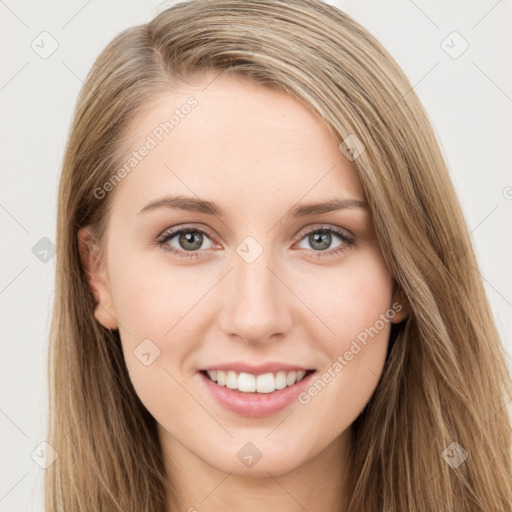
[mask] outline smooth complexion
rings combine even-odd
[[[383,369],[390,331],[389,322],[308,405],[294,401],[276,413],[256,418],[233,413],[214,400],[198,370],[224,363],[244,362],[256,365],[274,361],[304,366],[322,374],[365,328],[370,327],[399,298],[393,295],[393,282],[380,251],[368,208],[355,206],[327,212],[292,216],[287,213],[295,207],[338,199],[367,201],[352,163],[346,159],[322,120],[297,100],[283,92],[233,77],[206,75],[189,84],[160,97],[130,125],[129,139],[133,152],[171,111],[194,96],[199,104],[116,187],[105,240],[105,258],[100,263],[82,242],[82,253],[91,274],[90,282],[98,303],[94,316],[105,328],[119,329],[127,367],[137,395],[157,422],[166,469],[183,500],[183,511],[192,506],[199,511],[237,510],[310,511],[340,510],[346,500],[343,485],[349,445],[349,428],[372,396]],[[217,215],[149,204],[174,195],[213,202],[222,213]],[[133,352],[147,338],[161,351],[158,357],[146,367]],[[236,249],[249,235],[263,251],[251,264],[239,255]],[[263,455],[251,468],[243,464],[236,453],[249,442]],[[195,243],[177,235],[158,245],[170,229],[197,229]],[[353,242],[347,243],[334,232],[316,240],[310,230],[339,229]],[[408,309],[404,306],[391,322],[402,322]],[[91,241],[88,228],[80,231],[80,241]],[[179,254],[164,250],[173,247]]]

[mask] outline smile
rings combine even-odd
[[[257,375],[246,372],[236,372],[232,370],[203,370],[196,372],[207,392],[214,401],[228,411],[241,416],[252,417],[265,417],[276,413],[296,402],[299,394],[310,385],[316,370],[281,371],[262,373]]]
[[[310,373],[314,370],[304,371],[293,371],[287,372],[283,371],[279,371],[275,373],[267,373],[259,375],[243,372],[213,370],[204,372],[211,380],[220,386],[224,386],[229,389],[245,393],[272,393],[277,390],[292,386],[303,379],[307,373]]]

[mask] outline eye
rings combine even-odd
[[[180,257],[198,258],[200,254],[199,251],[212,248],[213,244],[211,240],[214,236],[206,230],[197,228],[191,226],[169,230],[163,233],[155,242],[164,250]],[[313,251],[312,256],[316,258],[327,256],[333,256],[349,249],[355,244],[354,238],[341,229],[330,226],[322,226],[311,229],[303,235],[300,240],[299,245],[303,240],[310,245],[310,248],[302,247]],[[327,251],[336,238],[341,241],[331,251]]]
[[[181,257],[198,257],[197,251],[210,248],[214,245],[211,242],[209,233],[207,231],[197,228],[191,227],[188,227],[165,232],[156,242],[165,250]],[[210,245],[203,246],[206,240],[210,240]]]
[[[312,228],[302,237],[300,242],[304,241],[309,244],[312,250],[316,252],[313,257],[317,258],[327,256],[335,255],[345,251],[355,244],[355,240],[341,229],[327,226]],[[333,242],[333,236],[341,241],[338,245],[334,246],[335,250],[327,251]],[[301,247],[305,249],[309,247]]]

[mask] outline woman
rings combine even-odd
[[[50,355],[51,397],[49,440],[59,457],[46,473],[47,510],[201,511],[236,510],[451,511],[512,510],[510,423],[505,406],[512,393],[510,379],[464,219],[430,123],[407,78],[389,54],[367,31],[338,9],[317,1],[231,0],[193,0],[170,7],[148,23],[121,32],[99,56],[80,95],[64,159],[59,194],[56,291]]]

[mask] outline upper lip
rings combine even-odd
[[[250,364],[246,362],[231,362],[227,363],[223,363],[211,365],[200,370],[207,371],[221,370],[224,371],[234,371],[238,373],[244,372],[255,375],[259,375],[267,373],[275,373],[279,371],[291,372],[292,371],[304,371],[313,370],[315,369],[299,365],[287,363],[275,362],[268,362],[263,364],[257,365]]]

